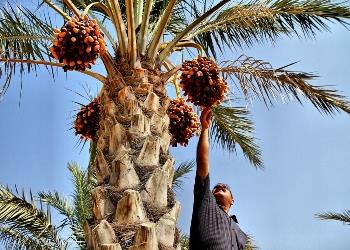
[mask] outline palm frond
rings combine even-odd
[[[182,187],[185,175],[189,174],[194,168],[196,164],[194,160],[189,160],[191,161],[187,161],[180,163],[180,164],[176,169],[174,172],[173,181],[173,188],[178,189],[182,189]]]
[[[179,249],[184,250],[189,250],[189,236],[180,232],[180,235],[179,244],[181,248]]]
[[[266,0],[254,0],[247,3],[242,2],[235,5],[220,12],[207,22],[203,22],[201,26],[192,34],[193,39],[204,47],[207,53],[216,57],[216,52],[218,49],[222,52],[225,47],[242,47],[249,46],[266,41],[271,42],[275,41],[280,35],[295,35],[299,37],[314,37],[318,31],[329,31],[328,23],[333,22],[337,22],[347,27],[346,19],[350,18],[350,8],[343,2],[332,2],[328,0],[297,1],[293,0]],[[191,7],[199,12],[198,8],[192,4]]]
[[[191,34],[193,30],[197,27],[205,20],[212,15],[230,1],[231,0],[221,0],[216,5],[209,9],[191,23],[182,31],[176,35],[174,39],[170,42],[169,43],[162,52],[161,52],[159,57],[161,62],[165,60],[167,56],[168,57],[172,50],[181,39],[184,39]]]
[[[48,48],[53,38],[53,34],[50,21],[48,17],[40,18],[39,13],[35,13],[24,7],[19,6],[13,7],[10,5],[7,7],[0,7],[0,59],[9,59],[50,61]],[[18,73],[22,76],[26,70],[29,74],[33,69],[35,72],[37,68],[35,64],[23,62],[17,62],[5,61],[0,67],[0,78],[4,74],[5,81],[0,91],[0,95],[4,94],[8,88],[14,75]],[[19,66],[19,70],[15,70],[17,65]]]
[[[53,207],[61,214],[67,218],[68,218],[72,219],[73,213],[73,208],[68,199],[63,197],[56,191],[54,192],[49,191],[47,192],[39,192],[38,195],[41,201],[46,203]]]
[[[210,139],[215,143],[221,146],[222,148],[231,152],[236,152],[236,144],[238,144],[242,150],[244,154],[249,160],[254,167],[258,168],[263,168],[263,165],[261,157],[261,151],[258,145],[256,144],[255,139],[252,135],[255,131],[252,121],[248,117],[249,113],[246,108],[236,107],[227,107],[222,105],[218,105],[212,109],[213,117],[213,124],[210,130]]]
[[[169,34],[176,35],[176,34],[181,32],[186,26],[186,24],[187,26],[185,12],[186,14],[184,3],[187,0],[177,0],[173,10],[172,11],[171,16],[166,26],[166,33]],[[154,1],[153,7],[150,14],[150,28],[149,33],[152,33],[152,31],[156,26],[156,25],[170,0],[165,0],[163,1]]]
[[[96,3],[94,6],[94,3],[98,2],[102,2],[103,4],[103,1],[93,0],[71,0],[72,4],[78,9],[82,12],[84,11],[87,6],[91,5],[90,10],[95,14],[100,15],[103,19],[110,18],[106,9],[102,8],[100,8]],[[69,11],[69,6],[66,5],[64,0],[54,0],[52,1],[63,9],[63,10],[68,11]]]
[[[248,238],[244,248],[244,250],[256,250],[260,249],[254,242],[252,236],[248,235]]]
[[[82,170],[76,163],[72,162],[68,164],[68,168],[72,175],[72,179],[74,187],[74,191],[72,195],[73,201],[73,223],[70,225],[77,244],[84,248],[86,245],[84,229],[84,224],[86,220],[91,218],[92,214],[91,210],[92,206],[91,190],[95,187],[95,179],[93,174],[91,174],[87,171]]]
[[[33,201],[30,203],[26,201],[24,194],[20,197],[11,192],[10,190],[0,186],[0,224],[2,228],[10,228],[12,231],[22,235],[22,238],[33,237],[33,238],[45,240],[50,245],[52,249],[65,249],[66,245],[62,239],[60,238],[56,229],[51,223],[50,215],[47,209],[46,213],[36,207]]]
[[[53,250],[52,245],[46,243],[45,241],[24,235],[23,234],[12,229],[13,228],[8,228],[0,226],[0,245],[4,246],[6,250],[7,249],[29,250],[35,249],[40,250]]]
[[[317,218],[323,220],[336,220],[344,223],[348,225],[350,225],[350,210],[347,210],[341,213],[329,212],[327,212],[317,214],[316,215]]]
[[[172,16],[172,12],[175,6],[176,2],[176,0],[169,0],[169,1],[164,11],[160,17],[155,27],[155,30],[152,36],[152,38],[147,51],[147,57],[153,62],[155,62],[155,59],[157,55],[160,43],[166,29],[167,24]]]
[[[84,223],[86,219],[90,218],[92,214],[91,208],[92,206],[91,195],[90,193],[93,187],[90,179],[89,179],[87,171],[83,171],[76,163],[72,162],[73,163],[68,163],[68,168],[72,175],[72,179],[74,186],[73,200],[74,206],[74,216],[76,217],[78,225],[82,228]]]
[[[310,85],[307,81],[317,77],[311,74],[286,70],[291,64],[274,70],[270,64],[261,60],[256,60],[250,57],[242,56],[235,61],[231,62],[226,62],[224,67],[221,70],[225,77],[235,76],[238,80],[241,88],[246,98],[251,99],[255,97],[261,98],[265,102],[266,106],[272,104],[276,97],[280,97],[284,100],[290,100],[297,99],[301,104],[301,96],[307,99],[322,113],[330,115],[340,111],[350,113],[350,103],[341,95],[335,90],[330,90],[323,87]]]

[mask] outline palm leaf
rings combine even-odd
[[[68,168],[72,175],[74,187],[73,197],[74,209],[74,215],[76,218],[79,227],[83,228],[83,225],[86,219],[90,218],[92,215],[91,207],[92,207],[91,195],[90,193],[93,188],[93,184],[89,178],[87,171],[82,171],[76,163],[73,162],[68,164]]]
[[[55,227],[51,223],[50,215],[48,211],[39,210],[32,200],[32,203],[27,202],[24,195],[20,197],[16,195],[9,190],[1,186],[0,187],[0,224],[3,229],[1,233],[5,233],[7,227],[12,230],[7,232],[7,234],[14,233],[12,238],[13,242],[17,242],[16,238],[20,239],[20,237],[23,239],[30,237],[42,240],[48,243],[52,249],[65,249],[66,245],[62,239],[59,236]],[[6,241],[5,239],[11,240],[9,235],[7,238],[0,238],[0,240]]]
[[[73,208],[74,206],[73,214],[74,222],[70,225],[77,243],[80,247],[85,249],[86,245],[84,229],[84,223],[93,216],[91,211],[92,205],[91,191],[95,186],[95,180],[94,176],[86,171],[82,170],[76,163],[73,162],[68,164],[68,168],[72,175],[72,179],[74,187],[74,191],[72,195],[73,199]]]
[[[246,98],[251,99],[255,97],[262,98],[266,105],[271,104],[279,96],[285,100],[297,99],[301,104],[301,95],[307,99],[321,112],[327,114],[333,114],[342,110],[350,114],[350,104],[344,97],[334,90],[325,89],[324,87],[310,85],[307,81],[316,77],[314,75],[302,72],[289,71],[289,70],[284,69],[293,64],[291,64],[274,70],[269,63],[248,57],[242,56],[235,61],[231,62],[226,62],[224,67],[221,70],[226,78],[233,75],[239,82],[241,88]]]
[[[173,187],[176,189],[181,189],[183,184],[183,180],[185,176],[186,175],[190,173],[194,168],[196,164],[194,160],[190,160],[192,161],[187,161],[183,162],[178,166],[174,172],[173,181]]]
[[[192,35],[193,39],[204,47],[206,52],[216,57],[216,53],[218,49],[223,51],[225,45],[231,48],[249,46],[266,41],[270,42],[276,40],[279,36],[284,34],[289,36],[293,35],[307,37],[314,37],[318,31],[329,31],[329,26],[326,24],[333,21],[348,26],[345,20],[350,17],[350,8],[344,3],[333,3],[327,0],[298,1],[294,0],[279,0],[275,1],[271,0],[254,0],[247,3],[239,3],[218,13],[218,14],[200,26]],[[191,7],[197,12],[201,12],[192,2]]]
[[[0,225],[0,244],[4,246],[6,250],[7,249],[29,250],[35,249],[40,250],[49,250],[53,249],[51,245],[44,241],[39,239],[34,239],[36,238],[26,236],[10,228],[2,227]]]
[[[256,250],[261,249],[258,246],[257,247],[253,241],[253,240],[252,236],[248,235],[247,234],[248,238],[245,245],[244,250]]]
[[[347,210],[342,213],[328,212],[316,214],[316,217],[322,220],[336,220],[344,223],[348,225],[350,225],[350,210]]]
[[[212,140],[223,148],[231,152],[236,152],[236,144],[238,144],[242,150],[244,154],[249,160],[254,167],[259,168],[263,168],[263,165],[261,157],[261,151],[257,144],[256,145],[255,139],[252,134],[255,132],[254,127],[252,121],[248,117],[249,113],[246,108],[234,107],[228,107],[221,105],[212,108],[213,118],[213,124],[210,130],[210,139]]]
[[[53,35],[50,20],[45,17],[42,20],[37,13],[35,13],[24,7],[18,6],[14,8],[10,4],[9,7],[0,7],[0,59],[5,62],[0,67],[0,79],[4,73],[5,80],[2,88],[0,88],[0,95],[4,94],[8,88],[14,75],[18,73],[22,76],[26,70],[29,74],[32,70],[36,71],[37,69],[36,65],[28,62],[24,62],[21,60],[29,60],[50,61],[49,56],[48,58],[49,50],[48,52],[49,45],[53,39]],[[19,73],[16,69],[17,64],[19,67]],[[16,61],[7,59],[19,59]]]
[[[180,235],[179,244],[181,248],[181,250],[189,250],[189,236],[180,232]]]
[[[61,196],[57,191],[55,192],[47,191],[49,192],[39,192],[38,195],[41,201],[46,203],[55,208],[58,212],[69,220],[72,221],[73,212],[73,208],[69,200]]]

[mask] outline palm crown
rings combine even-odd
[[[252,1],[244,3],[231,3],[227,0],[216,3],[210,1],[200,5],[194,1],[129,1],[123,2],[108,0],[98,2],[77,0],[52,1],[44,0],[40,6],[42,15],[38,15],[26,7],[9,5],[1,8],[2,17],[0,24],[0,61],[4,62],[1,72],[4,82],[1,92],[2,96],[9,86],[14,75],[37,70],[39,65],[44,65],[54,75],[53,67],[64,67],[62,63],[54,62],[50,56],[49,48],[54,39],[52,31],[53,25],[47,13],[53,10],[66,20],[70,20],[70,15],[88,15],[97,20],[109,43],[109,51],[100,56],[109,75],[104,76],[100,73],[89,70],[80,72],[91,76],[103,83],[107,83],[107,78],[114,74],[112,66],[115,62],[114,55],[120,56],[133,67],[141,66],[140,61],[148,63],[153,68],[160,68],[165,81],[171,80],[178,89],[176,78],[179,67],[171,63],[170,57],[172,53],[186,53],[186,49],[195,48],[199,53],[217,57],[218,53],[230,47],[242,48],[266,41],[273,42],[282,36],[314,37],[317,31],[328,30],[327,21],[335,21],[347,27],[346,19],[350,17],[350,9],[343,4],[321,0],[309,1]],[[244,97],[249,100],[255,97],[269,105],[276,100],[275,96],[281,95],[296,99],[301,103],[303,97],[309,100],[321,112],[329,114],[342,110],[346,112],[350,111],[348,102],[335,91],[312,85],[307,82],[317,76],[308,73],[289,71],[286,66],[275,69],[267,62],[242,55],[234,60],[229,60],[221,64],[220,70],[223,76],[238,84]],[[246,156],[255,167],[262,167],[261,152],[254,140],[254,125],[249,119],[249,111],[244,108],[221,105],[214,108],[214,124],[211,135],[214,141],[220,143],[225,149],[234,150],[238,143]],[[116,32],[108,30],[112,26]]]

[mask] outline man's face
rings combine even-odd
[[[228,187],[228,186],[222,183],[218,183],[213,189],[213,194],[216,199],[217,203],[222,206],[226,206],[230,207],[233,203],[234,200]]]

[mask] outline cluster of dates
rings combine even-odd
[[[98,55],[106,50],[106,44],[104,39],[104,35],[100,30],[95,19],[89,20],[87,16],[82,17],[74,17],[67,21],[61,29],[54,29],[55,40],[52,47],[50,48],[51,56],[59,61],[59,62],[64,64],[63,68],[65,72],[68,70],[81,70],[83,71],[87,68],[91,68],[91,64],[95,64]]]
[[[181,70],[182,72],[180,85],[186,97],[187,95],[187,100],[197,106],[210,108],[215,105],[217,105],[224,100],[225,96],[229,89],[227,84],[219,75],[220,72],[219,68],[213,60],[205,57],[199,57],[191,61],[185,61],[182,66]],[[178,144],[185,146],[188,144],[188,140],[196,133],[200,131],[198,119],[197,115],[193,112],[192,107],[187,105],[183,98],[173,99],[168,110],[168,114],[170,118],[170,124],[169,129],[172,136],[171,143],[173,147]]]
[[[170,120],[169,130],[172,136],[171,145],[175,147],[179,144],[183,146],[187,146],[189,140],[195,133],[199,133],[200,129],[200,124],[198,121],[198,117],[193,111],[192,107],[186,104],[183,98],[172,99],[168,109],[168,113]]]
[[[85,106],[82,106],[76,117],[74,124],[75,134],[80,136],[82,140],[96,140],[97,138],[97,132],[99,128],[100,116],[100,102],[98,98],[95,98],[92,102]]]
[[[225,96],[229,89],[227,83],[220,77],[219,72],[219,68],[214,61],[209,58],[203,57],[199,57],[191,61],[185,61],[182,66],[181,70],[182,72],[180,85],[182,88],[189,101],[198,106],[207,107],[211,107],[218,104],[224,100]]]

